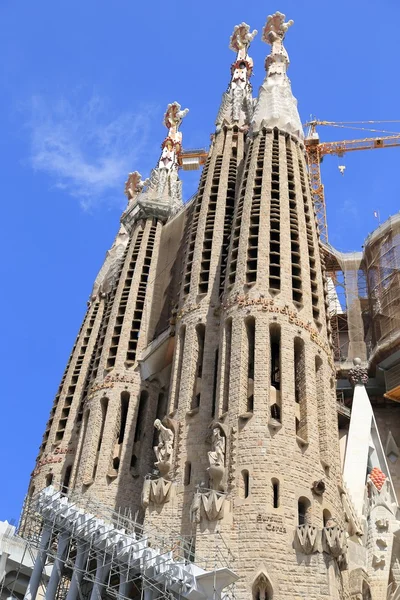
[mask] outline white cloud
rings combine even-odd
[[[154,109],[150,106],[136,114],[126,113],[118,116],[110,115],[105,104],[99,97],[93,96],[87,103],[77,106],[64,99],[51,103],[42,97],[32,98],[31,115],[27,124],[30,132],[31,151],[30,162],[34,169],[48,174],[52,179],[55,187],[79,199],[83,208],[89,209],[95,204],[106,199],[122,198],[124,183],[129,172],[141,167],[136,163],[143,154],[148,138]]]

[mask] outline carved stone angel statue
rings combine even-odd
[[[154,426],[159,432],[159,444],[153,448],[158,462],[154,463],[163,477],[167,475],[171,469],[172,463],[174,432],[170,429],[164,426],[159,419],[155,419]]]

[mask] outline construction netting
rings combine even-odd
[[[328,282],[328,291],[329,313],[331,325],[335,360],[342,363],[357,357],[366,360],[367,355],[364,324],[367,307],[367,295],[365,274],[362,268],[362,253],[358,252],[350,253],[341,253],[330,247],[326,249],[326,262]]]
[[[365,244],[364,259],[367,276],[370,306],[374,352],[391,345],[400,339],[400,213],[390,218],[368,237]]]
[[[324,248],[328,285],[328,308],[332,329],[335,360],[342,363],[349,361],[356,357],[366,360],[374,356],[378,359],[380,351],[393,346],[400,338],[400,213],[379,226],[366,240],[364,252],[342,253],[327,244]]]

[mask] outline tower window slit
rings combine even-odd
[[[252,155],[252,140],[247,152],[247,158],[245,164],[242,181],[241,180],[240,191],[232,236],[232,247],[230,264],[229,269],[229,289],[231,289],[236,280],[236,275],[237,259],[239,242],[243,211],[244,199],[246,191],[250,160]]]
[[[310,276],[312,292],[316,296],[313,296],[313,317],[318,326],[320,322],[320,311],[318,307],[318,295],[317,276],[315,268],[315,253],[313,231],[310,214],[310,210],[309,201],[305,179],[305,173],[303,165],[303,157],[298,148],[298,163],[303,199],[304,211],[305,215],[309,261],[310,269]]]
[[[269,288],[272,293],[276,293],[280,291],[281,285],[280,252],[280,185],[279,162],[279,138],[277,130],[274,130],[274,137],[272,145],[272,161],[271,184],[270,222],[270,237],[269,260]]]
[[[211,189],[207,212],[202,254],[201,263],[200,278],[198,290],[198,294],[204,294],[208,291],[212,242],[214,227],[218,192],[219,188],[220,174],[222,162],[222,157],[220,154],[216,159],[213,177],[213,184]]]
[[[257,157],[258,168],[256,169],[255,178],[253,184],[252,200],[250,216],[250,225],[248,237],[246,283],[251,286],[257,279],[258,251],[259,227],[260,203],[261,197],[263,166],[263,161],[265,152],[266,136],[265,132],[260,139]]]
[[[254,406],[254,387],[255,365],[255,321],[254,317],[251,317],[246,320],[247,352],[248,357],[247,366],[247,393],[246,412],[253,412]]]
[[[205,330],[205,324],[199,324],[196,326],[197,348],[197,354],[195,374],[195,379],[194,388],[191,405],[191,409],[198,408],[200,404],[202,385],[203,366],[204,354]]]
[[[231,366],[231,355],[232,333],[232,319],[228,319],[225,323],[224,332],[225,358],[224,371],[223,394],[222,412],[224,413],[228,411],[229,407],[229,386]]]
[[[246,468],[244,471],[243,469],[241,473],[242,477],[242,496],[244,499],[248,498],[249,494],[249,472]]]
[[[179,404],[180,388],[182,372],[184,352],[185,346],[185,340],[186,328],[183,324],[179,331],[179,339],[178,337],[179,344],[179,349],[177,370],[176,383],[173,408],[176,410]]]
[[[72,470],[72,465],[70,465],[66,468],[62,484],[61,493],[65,496],[68,492],[68,488],[69,490],[71,476]]]
[[[304,344],[304,340],[296,337],[294,341],[294,376],[296,409],[296,433],[302,440],[307,441],[308,438],[307,433],[308,426],[307,421],[307,410],[306,387],[305,349]]]
[[[272,486],[273,505],[274,509],[279,507],[279,480],[274,478],[271,480]]]
[[[220,276],[219,293],[222,294],[224,287],[226,276],[226,271],[230,237],[233,219],[235,198],[236,180],[237,161],[235,157],[230,157],[227,187],[225,208],[224,223],[223,238],[221,252],[221,261]]]
[[[191,480],[191,462],[187,461],[186,461],[185,465],[184,476],[184,485],[187,486],[190,484]]]
[[[300,304],[302,301],[302,282],[300,264],[300,249],[298,241],[299,237],[299,226],[297,208],[297,202],[295,190],[292,151],[290,138],[286,138],[286,156],[287,172],[289,191],[289,201],[290,227],[291,249],[292,277],[292,298],[295,303]]]
[[[137,297],[134,312],[134,317],[132,321],[131,328],[130,337],[128,345],[128,350],[126,356],[126,362],[130,364],[134,363],[136,359],[137,345],[139,337],[143,315],[144,301],[146,297],[146,293],[148,280],[148,266],[144,263],[142,270],[140,282],[138,288]],[[146,254],[149,256],[146,260],[150,261],[154,250],[155,238],[157,228],[157,224],[153,224],[150,229],[146,249]]]
[[[215,351],[214,367],[213,380],[212,402],[211,414],[214,418],[216,411],[217,392],[218,374],[219,351],[218,347]]]
[[[113,463],[113,467],[117,472],[119,468],[123,442],[125,433],[128,410],[129,404],[129,400],[130,394],[127,392],[122,392],[120,399],[120,409],[119,424],[118,435],[114,452]]]
[[[131,468],[135,468],[140,458],[141,443],[143,435],[144,427],[145,416],[148,400],[148,392],[143,390],[140,394],[136,420],[134,436],[134,440],[131,457]]]
[[[191,223],[190,231],[188,233],[188,241],[187,245],[188,251],[184,277],[183,295],[187,295],[190,289],[193,261],[193,256],[196,237],[199,218],[204,192],[205,184],[207,178],[211,157],[209,156],[206,161],[203,171],[200,184],[193,211],[193,217]]]
[[[310,524],[310,514],[311,504],[308,498],[302,497],[300,497],[298,501],[298,525]]]
[[[96,451],[95,463],[93,468],[92,479],[94,480],[96,475],[98,462],[100,456],[100,452],[102,444],[105,425],[107,413],[108,406],[108,402],[109,402],[107,398],[103,398],[100,400],[101,416],[101,423],[98,440]]]

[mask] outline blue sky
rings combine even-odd
[[[260,36],[267,14],[279,9],[296,22],[287,34],[286,45],[291,59],[290,76],[303,122],[312,114],[321,119],[339,121],[399,119],[398,34],[400,7],[396,1],[282,0],[277,4],[251,0],[203,0],[199,2],[116,0],[0,0],[0,85],[2,228],[1,362],[2,370],[0,456],[0,519],[17,519],[48,414],[84,312],[93,281],[117,229],[119,217],[125,205],[123,189],[128,171],[139,170],[145,177],[156,162],[165,133],[161,120],[167,104],[175,100],[191,110],[182,127],[185,147],[207,146],[222,94],[229,81],[229,67],[235,55],[227,48],[234,25],[244,21],[260,31],[250,50],[255,63],[253,85],[256,92],[264,76],[264,59],[268,51]],[[372,212],[379,209],[382,221],[399,210],[399,148],[354,153],[344,158],[345,176],[339,174],[337,157],[327,157],[322,165],[328,210],[330,242],[342,250],[359,250],[366,235],[377,225]],[[321,139],[350,139],[372,135],[361,131],[321,128]],[[183,175],[186,199],[195,191],[198,174]],[[388,124],[384,128],[398,132],[399,126]]]

